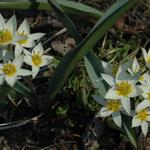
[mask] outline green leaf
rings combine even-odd
[[[3,101],[6,97],[8,94],[12,89],[10,86],[5,83],[4,84],[0,86],[0,101]]]
[[[50,5],[55,12],[57,16],[58,16],[65,25],[67,28],[69,32],[76,41],[78,44],[81,40],[82,42],[82,38],[81,36],[77,30],[74,24],[70,18],[68,17],[57,3],[55,0],[49,0]],[[92,62],[91,64],[93,68],[93,69],[97,70],[94,72],[96,72],[99,77],[101,72],[101,69],[99,67],[103,68],[102,67],[102,66],[99,61],[97,57],[91,52],[90,52],[86,55],[86,59]],[[102,83],[100,83],[99,88],[100,87],[101,87],[100,85],[102,85]],[[103,88],[99,89],[99,92],[101,89]],[[103,92],[104,94],[104,89]]]
[[[126,135],[130,141],[133,146],[137,149],[137,143],[136,136],[134,131],[131,127],[131,120],[132,122],[131,118],[127,117],[129,116],[122,115],[122,118],[123,122],[122,120],[123,128],[123,129]]]
[[[29,96],[31,95],[32,91],[22,83],[19,81],[17,81],[13,88],[15,90],[21,94],[28,97]]]
[[[90,50],[96,43],[100,38],[102,38],[105,33],[115,24],[119,17],[121,17],[123,13],[133,6],[137,1],[138,0],[120,0],[115,3],[101,18],[93,28],[84,40],[75,48],[71,51],[66,54],[60,63],[57,67],[51,81],[48,92],[49,94],[50,99],[53,99],[63,84],[66,80],[69,75],[73,70],[78,63]]]
[[[86,57],[84,58],[87,71],[90,78],[94,87],[95,88],[96,88],[101,96],[104,97],[106,93],[106,90],[104,85],[100,77],[102,76],[100,74],[103,70],[101,63],[98,59],[98,57],[96,60],[95,56],[93,59],[93,55],[89,55],[88,60]]]
[[[101,17],[102,13],[99,11],[89,6],[85,5],[84,4],[72,1],[64,0],[57,0],[58,3],[61,7],[66,13],[71,14],[84,15],[88,17],[93,17],[91,18],[99,19]],[[36,2],[31,3],[31,1],[27,0],[4,0],[0,2],[0,8],[11,9],[32,9],[49,10],[51,9],[49,5],[48,4],[47,0],[36,0]]]

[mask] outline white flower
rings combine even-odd
[[[136,57],[135,57],[133,61],[131,69],[129,67],[128,71],[133,75],[135,73],[139,72],[141,70],[140,67],[140,66]]]
[[[8,62],[4,64],[0,64],[0,85],[3,84],[4,80],[5,81],[11,86],[15,86],[14,85],[17,80],[17,76],[22,76],[31,75],[31,71],[25,69],[21,69],[21,67],[23,63],[23,57],[21,56],[17,58],[16,58],[11,62],[12,61],[8,61]]]
[[[100,61],[102,62],[102,66],[104,69],[104,73],[114,76],[116,75],[118,68],[118,64],[111,64],[104,61]]]
[[[112,76],[106,74],[102,74],[103,79],[108,83],[111,87],[107,92],[105,96],[106,99],[121,99],[121,102],[123,107],[128,114],[130,114],[130,99],[131,97],[135,97],[138,96],[138,90],[135,84],[136,84],[137,80],[137,78],[134,79],[134,76],[131,76],[124,71],[124,67],[123,69],[122,66],[120,66],[117,73],[116,78],[115,80]]]
[[[136,113],[132,120],[132,127],[136,127],[141,126],[142,131],[145,136],[146,136],[146,135],[148,131],[148,123],[150,120],[150,111],[146,108],[142,109],[144,108],[138,106],[141,104],[139,104],[136,109]]]
[[[120,111],[122,107],[120,100],[108,100],[106,101],[102,100],[102,101],[100,100],[102,99],[97,96],[93,96],[94,99],[96,99],[96,101],[100,101],[100,103],[103,103],[101,104],[105,106],[103,107],[102,107],[100,111],[97,115],[98,118],[98,116],[105,117],[112,115],[113,120],[118,127],[122,127],[121,126],[122,121]]]
[[[145,73],[140,76],[138,81],[143,85],[147,85],[146,86],[150,85],[150,76],[148,72]]]
[[[36,33],[30,34],[30,27],[28,21],[25,19],[20,25],[17,31],[17,35],[23,36],[25,39],[18,41],[17,46],[19,46],[19,45],[26,48],[31,48],[35,46],[35,42],[34,41],[38,39],[39,39],[44,36],[44,33]]]
[[[147,51],[143,48],[141,48],[143,53],[144,59],[146,63],[146,65],[149,69],[150,67],[150,49],[147,54]]]
[[[11,44],[15,42],[16,40],[15,36],[16,28],[16,19],[15,15],[13,16],[5,23],[5,21],[2,15],[0,13],[0,46],[8,46],[6,45]]]
[[[144,80],[142,85],[139,86],[139,87],[142,91],[142,95],[144,98],[144,99],[138,106],[138,107],[142,107],[143,109],[150,106],[150,76],[147,72],[145,75],[145,80]]]
[[[53,58],[52,56],[44,55],[44,51],[43,47],[41,43],[38,44],[38,45],[34,47],[31,53],[29,51],[25,50],[24,51],[25,55],[24,60],[26,64],[27,62],[27,64],[32,66],[32,75],[34,79],[37,74],[38,74],[40,67],[42,67],[49,64]]]

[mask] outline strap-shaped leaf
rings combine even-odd
[[[61,7],[66,13],[71,14],[83,15],[95,18],[95,19],[99,19],[101,17],[102,13],[99,11],[89,6],[85,5],[84,4],[72,1],[64,0],[56,0]],[[37,0],[32,2],[29,0],[2,0],[4,1],[0,1],[0,8],[11,9],[27,9],[31,8],[43,10],[50,10],[51,8],[48,4],[47,0]]]
[[[95,60],[99,58],[93,57],[93,55],[87,55],[89,56],[84,58],[87,71],[90,78],[94,87],[95,88],[97,89],[99,94],[103,97],[105,96],[106,92],[105,86],[104,85],[100,77],[102,75],[98,75],[101,70],[102,73],[103,69],[102,66],[100,69],[101,63],[100,64],[99,60]]]
[[[29,96],[30,96],[32,92],[29,88],[19,81],[17,81],[13,88],[15,90],[21,94],[28,97]]]
[[[50,99],[53,99],[69,75],[78,63],[90,50],[96,43],[99,39],[103,37],[103,36],[115,23],[120,16],[138,1],[136,0],[119,0],[105,13],[93,28],[84,40],[75,48],[72,51],[68,52],[57,67],[50,83],[49,90],[48,89]]]
[[[73,22],[72,21],[64,12],[55,0],[49,0],[50,5],[55,12],[56,14],[61,20],[65,25],[67,28],[69,32],[76,41],[78,43],[79,43],[83,40],[81,36],[77,30]],[[90,72],[91,73],[90,69],[92,68],[95,73],[94,76],[98,78],[94,80],[97,80],[100,76],[102,67],[102,66],[98,58],[91,52],[90,52],[86,55],[86,59],[89,64],[88,68],[87,69],[89,74]],[[99,83],[95,83],[94,85],[98,85],[94,88],[101,88],[99,89],[100,93],[105,93],[105,88],[101,80],[99,80]],[[93,73],[92,75],[90,74],[90,77],[94,77],[93,76]],[[92,82],[94,79],[92,78]]]
[[[123,130],[126,135],[130,141],[133,146],[137,149],[137,143],[136,136],[134,131],[131,127],[131,118],[128,117],[124,115],[122,115],[122,118],[123,122],[122,120],[123,124],[122,122],[123,126]]]

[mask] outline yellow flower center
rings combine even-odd
[[[133,90],[131,84],[127,81],[124,81],[117,83],[116,88],[116,93],[120,96],[128,96],[132,91]]]
[[[4,30],[0,30],[0,45],[7,44],[12,41],[13,37],[12,33],[8,30],[6,30],[2,29]]]
[[[42,55],[38,53],[37,54],[33,53],[32,58],[32,62],[36,67],[40,67],[39,66],[42,62]]]
[[[9,76],[13,76],[16,72],[17,70],[15,65],[10,63],[8,63],[4,65],[2,69],[2,71],[3,71],[5,75]]]
[[[121,102],[118,100],[108,100],[108,101],[106,105],[107,108],[112,111],[115,112],[119,111],[119,110],[121,107]]]
[[[145,109],[140,111],[137,113],[137,118],[142,121],[146,121],[148,117],[148,111]]]
[[[18,42],[20,45],[23,44],[27,43],[27,35],[24,31],[20,33],[18,31],[18,35],[19,35],[25,38],[25,39],[18,41]]]

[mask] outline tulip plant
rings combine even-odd
[[[49,108],[49,101],[51,104],[60,89],[63,85],[70,74],[79,62],[84,59],[86,69],[90,79],[97,94],[92,95],[93,99],[100,103],[101,107],[96,117],[100,117],[105,120],[106,117],[112,117],[112,121],[128,138],[134,147],[138,148],[137,142],[141,136],[139,138],[139,132],[133,128],[141,126],[142,135],[146,136],[148,132],[150,117],[150,76],[149,72],[150,64],[150,49],[148,52],[143,48],[141,47],[146,65],[145,69],[141,68],[137,58],[136,58],[118,66],[118,69],[114,68],[112,64],[98,59],[98,57],[91,51],[94,46],[116,22],[123,14],[138,2],[138,0],[119,0],[104,13],[102,13],[95,9],[78,3],[65,0],[64,1],[58,0],[39,1],[39,9],[52,9],[64,24],[71,36],[75,39],[77,46],[66,54],[59,63],[50,81],[47,93],[43,102]],[[46,34],[42,33],[30,33],[30,27],[26,18],[17,29],[17,24],[16,17],[12,16],[7,22],[0,14],[0,43],[1,53],[0,76],[0,85],[6,83],[13,88],[17,84],[17,80],[23,78],[23,76],[31,76],[35,78],[42,67],[50,64],[54,58],[53,56],[46,55],[41,42],[36,42]],[[75,25],[66,13],[71,14],[79,14],[75,12],[80,12],[80,13],[99,20],[97,22],[85,38],[83,38],[77,30]],[[26,8],[30,8],[30,1],[28,4],[26,0],[22,2],[16,0],[16,8],[20,8],[24,5]],[[5,2],[14,9],[15,6],[10,2]],[[9,8],[3,2],[0,8]]]

